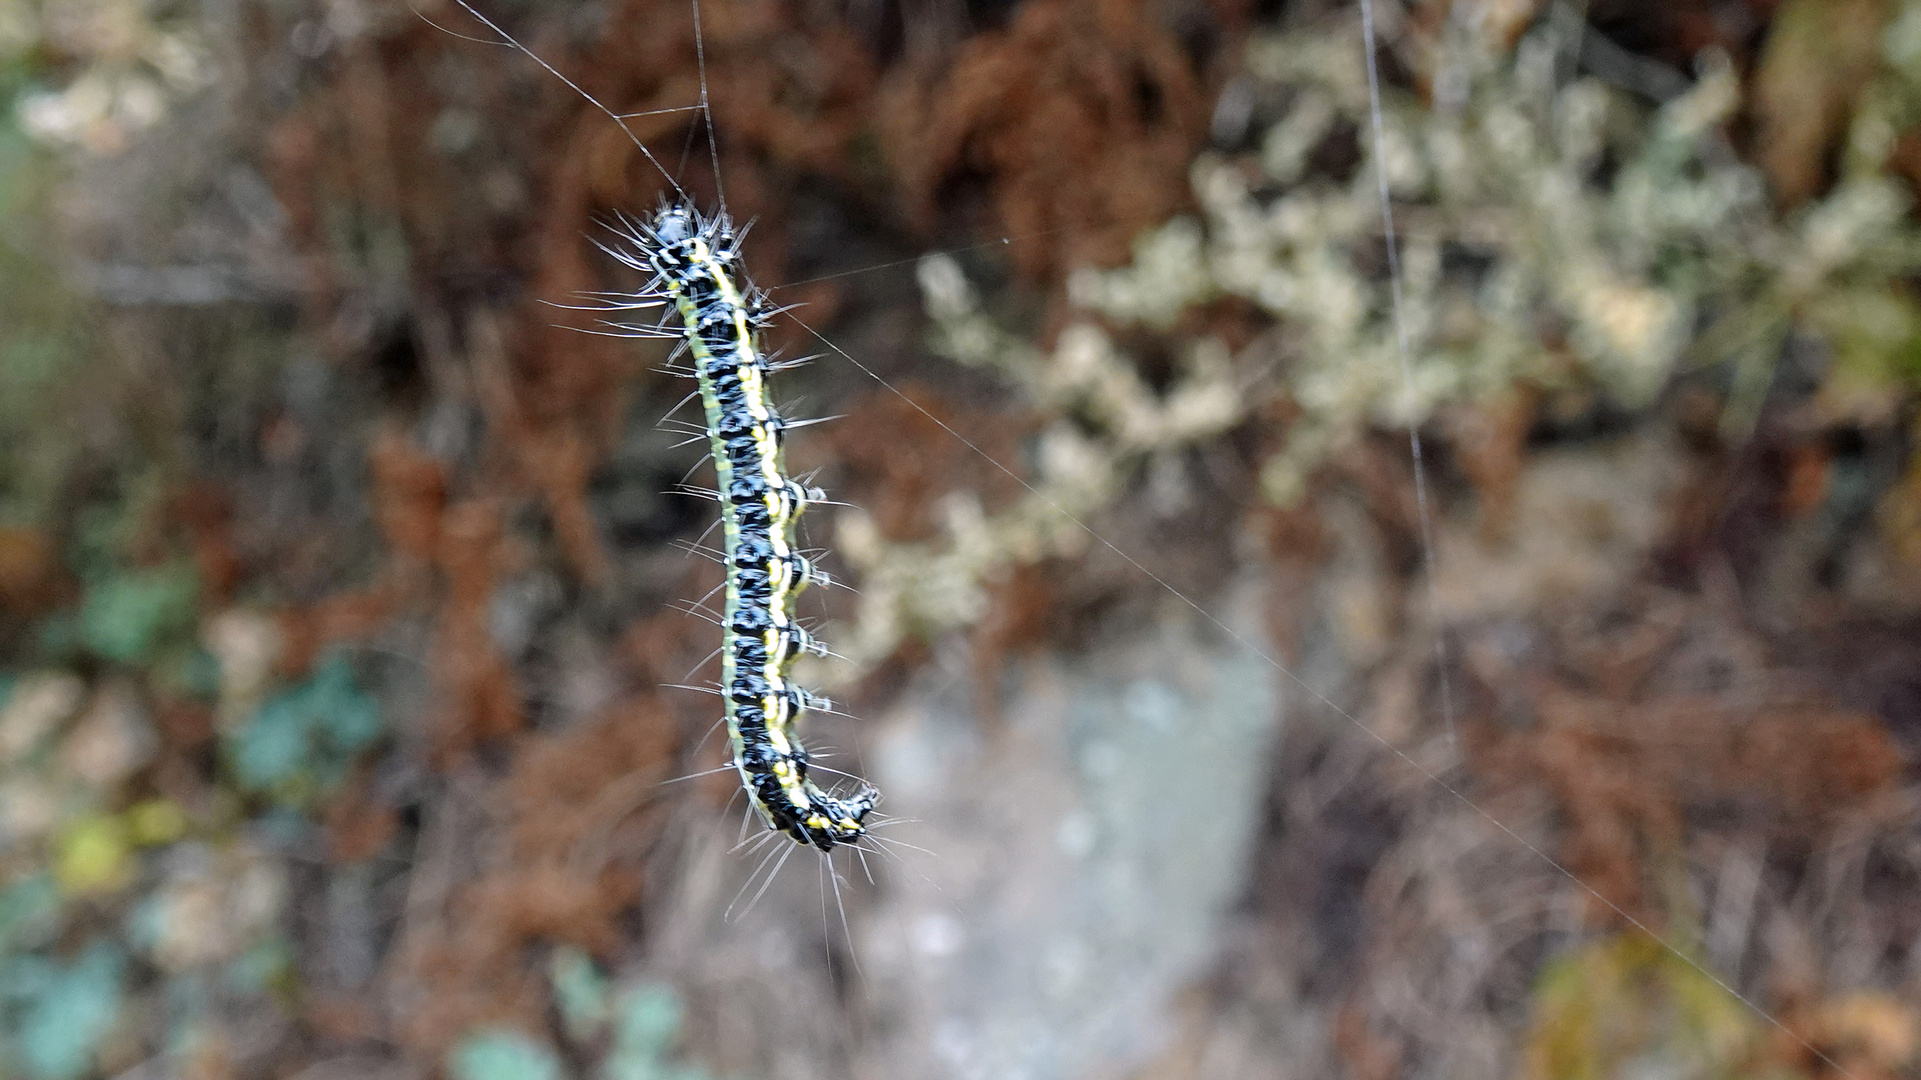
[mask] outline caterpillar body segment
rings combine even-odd
[[[789,479],[782,470],[782,439],[787,423],[768,402],[768,362],[758,347],[757,333],[772,316],[762,293],[737,283],[738,237],[724,214],[708,217],[685,205],[668,205],[648,223],[630,222],[622,234],[634,248],[614,252],[625,264],[653,275],[650,286],[627,305],[636,309],[665,301],[691,356],[716,470],[724,533],[723,562],[726,572],[721,684],[734,763],[753,806],[770,827],[824,851],[860,840],[880,794],[867,784],[845,798],[825,791],[809,778],[809,757],[795,730],[801,714],[826,703],[790,682],[788,671],[795,656],[825,649],[795,622],[794,602],[803,589],[827,578],[793,547],[794,528],[806,505],[824,499],[824,492]]]

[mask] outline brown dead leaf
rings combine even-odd
[[[1186,166],[1206,133],[1207,105],[1198,75],[1174,35],[1138,0],[1037,0],[1020,6],[1007,29],[973,38],[938,78],[896,82],[886,95],[881,122],[884,142],[911,211],[925,225],[931,225],[942,196],[970,181],[984,182],[1019,269],[1030,278],[1046,278],[1080,265],[1112,265],[1125,258],[1135,233],[1164,220],[1187,200]]]
[[[1878,66],[1880,35],[1889,13],[1887,0],[1787,0],[1777,11],[1754,79],[1753,106],[1757,121],[1756,158],[1774,186],[1777,204],[1787,211],[1817,195],[1827,185],[1830,156],[1859,97]]]
[[[24,528],[0,528],[0,607],[11,619],[28,620],[57,606],[72,590],[58,556],[56,545],[50,536],[40,530]]]
[[[1447,412],[1444,419],[1451,446],[1481,503],[1481,541],[1492,546],[1504,542],[1512,529],[1516,489],[1524,465],[1527,438],[1539,409],[1539,391],[1521,383],[1485,401]]]

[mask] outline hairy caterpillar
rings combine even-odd
[[[621,309],[649,309],[666,304],[681,326],[627,326],[634,333],[681,337],[697,378],[721,507],[725,575],[721,688],[734,763],[754,808],[770,827],[824,851],[860,840],[880,794],[864,782],[850,798],[823,791],[809,776],[809,756],[794,729],[804,710],[826,704],[790,682],[788,667],[800,653],[825,651],[794,619],[794,601],[804,588],[827,577],[793,547],[793,531],[803,509],[825,495],[783,474],[782,434],[790,425],[768,401],[769,363],[758,347],[758,334],[772,317],[764,293],[738,282],[739,238],[725,212],[709,217],[683,202],[665,204],[648,223],[629,222],[619,235],[630,247],[606,249],[624,264],[653,276],[646,287],[612,305]]]
[[[878,790],[862,781],[848,798],[825,791],[809,777],[810,758],[795,729],[806,708],[828,708],[828,703],[791,683],[787,669],[801,653],[827,653],[794,618],[794,601],[809,584],[827,584],[828,576],[793,548],[794,530],[802,510],[825,493],[790,479],[783,473],[782,438],[796,424],[783,418],[768,400],[769,363],[757,339],[774,315],[763,292],[739,281],[739,233],[724,210],[704,216],[625,122],[463,0],[458,6],[612,117],[674,189],[679,199],[662,205],[650,222],[623,221],[617,233],[623,247],[599,246],[618,261],[652,277],[638,293],[600,296],[602,311],[670,309],[658,324],[614,324],[634,336],[681,338],[698,383],[725,534],[721,561],[725,571],[720,684],[733,760],[751,804],[770,828],[826,852],[868,836],[867,818],[879,801]],[[703,52],[701,113],[707,113]]]

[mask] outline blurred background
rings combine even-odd
[[[1921,0],[1377,0],[1378,143],[1358,6],[1345,0],[703,0],[659,0],[491,0],[482,10],[606,107],[600,110],[452,2],[388,0],[0,0],[0,1078],[542,1080],[1547,1078],[1921,1077],[1921,460],[1915,441],[1921,366]],[[809,511],[804,535],[846,589],[810,591],[802,610],[839,654],[802,672],[848,714],[809,718],[820,761],[878,782],[894,822],[862,854],[756,849],[707,694],[718,631],[695,611],[720,572],[688,552],[714,521],[687,409],[661,343],[598,336],[576,297],[643,284],[595,247],[617,213],[647,213],[670,188],[629,131],[705,206],[756,219],[746,264],[786,304],[768,347],[821,358],[776,380],[793,414],[838,417],[793,435],[788,458],[846,504]],[[1398,311],[1378,183],[1393,200]],[[703,59],[715,128],[698,122]]]

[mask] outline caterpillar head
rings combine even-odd
[[[815,790],[811,793],[813,811],[797,824],[799,828],[789,830],[796,840],[811,844],[823,851],[829,851],[838,844],[855,844],[867,834],[865,819],[878,803],[880,796],[876,788],[864,784],[851,797],[840,798]]]
[[[771,829],[784,833],[795,842],[828,851],[837,845],[855,844],[867,835],[865,820],[881,798],[876,788],[863,784],[853,795],[844,798],[828,794],[806,777],[807,753],[798,748],[791,752],[779,752],[763,743],[745,748],[738,763],[758,811]]]
[[[691,208],[681,205],[672,205],[659,210],[651,224],[651,231],[661,246],[668,247],[681,244],[695,237],[701,231],[697,214]]]

